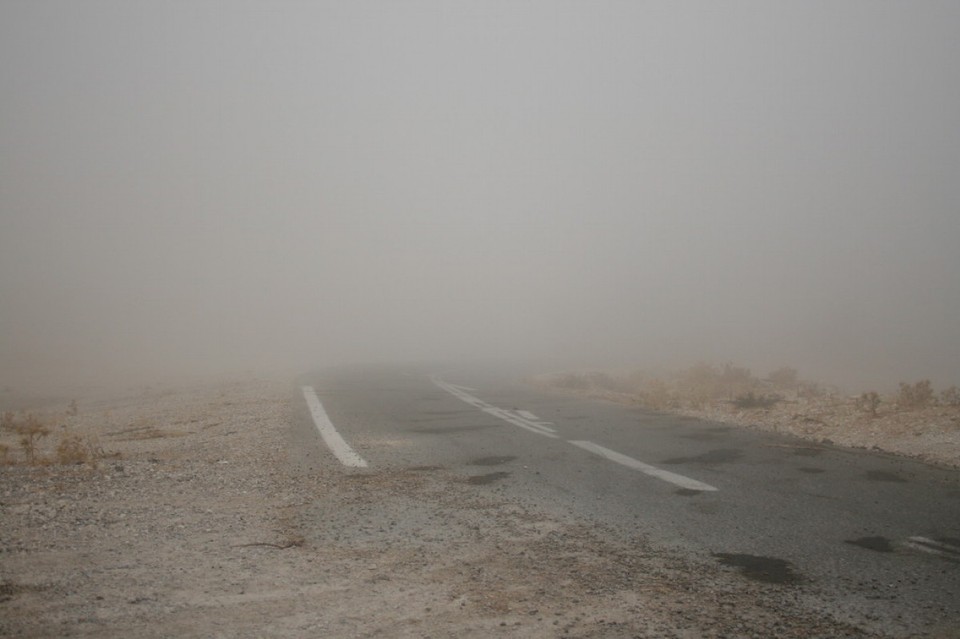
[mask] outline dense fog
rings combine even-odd
[[[8,386],[82,384],[229,373],[292,371],[348,362],[533,360],[545,367],[655,367],[731,361],[762,373],[789,364],[805,376],[861,389],[929,377],[938,387],[960,382],[960,3],[952,2],[278,2],[6,1],[0,7],[0,382]]]

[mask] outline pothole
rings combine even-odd
[[[803,579],[793,571],[793,564],[783,559],[746,554],[716,553],[713,555],[718,558],[721,564],[738,568],[741,574],[750,579],[766,583],[783,584],[789,585],[799,583]]]

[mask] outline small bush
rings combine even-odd
[[[733,400],[733,404],[739,409],[769,408],[783,399],[777,395],[766,395],[756,394],[752,391],[738,396]]]
[[[799,378],[797,369],[789,367],[782,367],[768,374],[767,380],[775,387],[783,390],[794,389],[799,385]]]
[[[81,464],[85,463],[96,466],[98,459],[103,456],[102,451],[94,440],[74,434],[65,434],[61,439],[56,450],[56,457],[57,463],[64,465],[73,464]]]
[[[960,390],[955,385],[950,387],[941,392],[940,397],[941,403],[948,406],[960,406]]]
[[[718,381],[719,385],[718,391],[724,396],[731,400],[748,392],[754,391],[760,384],[760,380],[754,377],[748,368],[739,367],[726,363],[719,375]]]
[[[666,382],[657,378],[649,381],[644,392],[641,393],[641,403],[647,407],[656,410],[661,410],[678,407],[679,403],[678,399],[675,394],[670,389]]]
[[[37,462],[36,450],[38,441],[49,434],[49,429],[34,415],[29,413],[19,419],[13,412],[6,412],[0,419],[0,427],[16,434],[19,438],[19,442],[28,463],[33,464]]]
[[[932,403],[934,399],[934,394],[930,380],[922,380],[912,385],[910,384],[901,382],[897,403],[902,408],[922,408]]]
[[[880,395],[873,391],[862,393],[857,400],[857,404],[861,411],[866,412],[875,417],[877,414],[877,409],[881,401]]]

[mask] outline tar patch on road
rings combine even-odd
[[[728,463],[736,461],[744,455],[741,449],[715,449],[695,456],[670,458],[661,462],[664,464],[675,464],[694,463],[709,464]]]
[[[684,488],[680,488],[676,490],[675,489],[674,494],[687,497],[697,496],[702,494],[702,491],[692,489]]]
[[[494,466],[507,463],[516,459],[516,456],[489,456],[472,460],[467,464],[478,466]]]
[[[465,480],[467,484],[476,485],[487,485],[505,478],[509,476],[509,472],[501,472],[495,472],[482,475],[473,476],[469,477]]]
[[[802,577],[795,572],[791,563],[782,559],[745,554],[713,553],[721,564],[738,568],[741,574],[750,579],[765,583],[788,585],[796,584],[802,582]]]
[[[905,483],[908,481],[893,472],[873,470],[874,471],[869,471],[865,474],[865,478],[871,481]]]
[[[797,469],[801,472],[809,474],[820,474],[825,472],[825,470],[821,468],[811,467],[801,467]]]
[[[845,540],[845,543],[853,545],[873,551],[888,553],[894,551],[893,545],[887,538],[880,536],[869,536],[851,540]]]

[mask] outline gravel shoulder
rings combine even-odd
[[[16,456],[16,440],[6,433],[2,440],[12,451],[0,469],[0,635],[12,637],[292,637],[315,636],[372,637],[794,637],[883,636],[840,622],[817,607],[815,595],[798,583],[765,583],[763,574],[748,578],[733,569],[696,561],[653,546],[643,538],[625,539],[592,523],[570,519],[503,498],[449,469],[438,467],[344,470],[324,451],[303,417],[302,399],[289,382],[242,380],[47,406],[42,418],[54,427],[41,456],[51,457],[58,433],[78,435],[98,444],[104,454],[94,463],[28,465]]]

